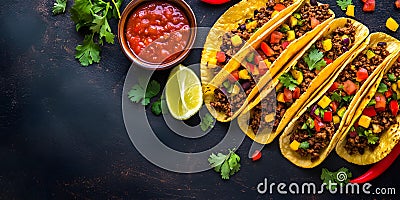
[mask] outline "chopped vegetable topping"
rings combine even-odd
[[[391,17],[389,17],[386,22],[386,27],[390,30],[394,32],[396,32],[399,27],[399,24]]]
[[[337,2],[336,0],[337,4],[343,11],[347,9],[345,8],[348,8],[349,5],[352,5],[352,0],[337,0]]]
[[[308,56],[304,56],[304,60],[308,66],[310,70],[314,69],[321,70],[321,67],[325,67],[327,65],[325,61],[324,59],[323,61],[323,53],[319,51],[313,46],[307,55]]]

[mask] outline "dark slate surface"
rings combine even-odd
[[[242,199],[246,198],[273,199],[295,197],[272,194],[258,195],[256,189],[257,184],[266,178],[273,182],[313,182],[320,184],[320,175],[322,166],[332,170],[347,166],[356,177],[366,171],[369,166],[357,166],[346,162],[333,153],[320,166],[313,169],[301,169],[294,166],[281,156],[277,141],[263,149],[263,158],[258,162],[252,163],[249,159],[242,159],[242,170],[228,181],[224,181],[212,170],[195,174],[181,174],[165,171],[151,164],[138,153],[129,139],[124,126],[121,108],[121,97],[124,80],[131,63],[125,58],[118,45],[105,45],[102,49],[102,62],[84,69],[74,58],[74,47],[83,40],[83,35],[77,33],[68,13],[56,16],[51,15],[52,0],[23,1],[19,0],[2,0],[0,7],[0,82],[0,199],[164,199],[196,198],[205,199]],[[360,0],[353,0],[356,7],[356,19],[366,24],[371,32],[382,31],[400,39],[400,32],[394,33],[385,28],[385,21],[390,15],[400,22],[400,11],[394,9],[393,0],[377,1],[376,11],[372,13],[362,13]],[[187,0],[196,14],[199,26],[211,26],[222,13],[237,0],[221,6],[206,5],[198,0]],[[374,187],[394,187],[400,192],[399,172],[400,162],[396,161],[382,176],[371,182]],[[326,193],[322,195],[295,196],[300,199],[370,198],[391,199],[396,196],[365,195],[367,196],[345,195],[334,196]],[[226,124],[217,124],[212,136],[208,136],[205,142],[213,144],[222,137],[227,126]],[[193,51],[184,64],[198,63],[200,59],[200,51]],[[251,142],[247,137],[237,153],[245,158]],[[325,0],[324,3],[330,3],[337,16],[344,16],[344,12],[337,7],[334,0]],[[164,127],[154,116],[150,115],[149,120],[154,122],[155,126]],[[166,74],[158,72],[154,77],[165,82]],[[116,33],[117,21],[111,21],[112,28]],[[178,144],[177,149],[191,144]],[[68,9],[73,4],[72,0],[68,0]],[[123,7],[129,2],[125,0]]]

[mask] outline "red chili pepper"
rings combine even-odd
[[[252,161],[256,161],[260,159],[262,155],[260,151],[259,150],[255,150],[255,151],[252,156]]]
[[[398,143],[387,156],[373,166],[365,173],[357,178],[350,180],[350,183],[365,183],[374,179],[380,175],[387,169],[391,166],[391,165],[396,159],[399,156],[400,152],[400,143]]]
[[[391,100],[389,104],[389,109],[390,109],[393,116],[397,116],[397,114],[399,110],[399,105],[397,101],[395,100]]]
[[[201,0],[202,2],[215,5],[223,4],[228,2],[231,0]]]

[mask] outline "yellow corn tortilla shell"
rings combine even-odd
[[[344,149],[347,140],[346,138],[347,134],[350,130],[353,125],[362,114],[362,112],[376,92],[379,85],[384,75],[392,67],[400,53],[399,52],[397,57],[393,57],[392,62],[383,69],[376,82],[372,82],[368,91],[358,106],[352,118],[351,122],[340,139],[336,147],[336,151],[338,155],[347,161],[355,164],[362,165],[366,165],[375,163],[381,160],[388,155],[395,146],[400,140],[400,128],[399,130],[400,122],[400,114],[396,117],[397,123],[393,125],[385,132],[381,134],[379,144],[372,152],[369,148],[365,148],[365,151],[363,155],[359,154],[350,155],[345,148]]]
[[[387,49],[390,53],[368,78],[357,92],[348,107],[349,108],[354,108],[359,106],[360,100],[366,93],[371,84],[377,81],[382,70],[393,58],[396,54],[400,43],[395,39],[390,36],[383,33],[372,33],[366,40],[344,64],[335,72],[333,77],[317,93],[308,104],[301,109],[289,124],[280,137],[279,141],[281,153],[282,153],[284,157],[297,166],[305,168],[312,168],[320,164],[329,154],[334,148],[348,127],[348,120],[351,120],[353,116],[352,109],[346,111],[340,123],[339,127],[328,146],[324,150],[320,152],[320,156],[318,160],[311,162],[310,158],[301,156],[290,148],[290,135],[294,128],[298,127],[298,120],[302,114],[306,113],[308,108],[318,101],[323,96],[347,65],[351,63],[355,58],[358,55],[365,52],[368,48],[374,46],[379,42],[383,41],[387,42]]]
[[[273,79],[253,101],[249,105],[238,118],[239,127],[252,139],[257,142],[263,144],[271,143],[283,130],[293,117],[306,103],[312,99],[311,96],[317,93],[316,91],[332,76],[337,69],[359,46],[369,34],[368,28],[364,25],[352,19],[346,18],[339,18],[332,21],[325,30],[325,32],[321,32],[288,63],[278,75],[273,78]],[[352,41],[354,45],[350,49],[324,68],[311,83],[307,91],[300,96],[285,113],[275,132],[271,132],[269,129],[259,130],[257,136],[253,131],[248,124],[250,117],[250,111],[256,106],[268,95],[272,92],[275,92],[275,88],[279,82],[278,78],[284,73],[290,71],[292,67],[296,65],[297,61],[302,58],[312,45],[319,39],[328,36],[339,27],[343,27],[349,19],[356,28],[355,41]]]
[[[329,10],[332,16],[317,26],[312,30],[306,33],[301,37],[291,42],[288,46],[272,64],[267,73],[263,75],[254,88],[246,98],[246,100],[240,108],[234,111],[233,115],[229,117],[224,113],[216,111],[210,104],[213,97],[213,91],[225,81],[229,77],[231,72],[239,68],[242,65],[239,61],[243,60],[250,51],[260,48],[261,42],[268,37],[272,32],[286,21],[287,17],[280,20],[267,30],[254,41],[237,53],[235,57],[229,61],[225,68],[216,75],[209,84],[203,85],[204,97],[204,101],[206,106],[212,115],[220,122],[229,122],[235,118],[244,110],[254,97],[258,95],[263,87],[278,73],[287,61],[294,56],[295,56],[299,49],[306,45],[317,35],[325,30],[330,22],[334,19],[335,15],[332,10]],[[307,2],[304,2],[297,8],[299,9]]]
[[[243,24],[246,19],[253,17],[255,10],[266,6],[266,3],[270,0],[242,0],[227,10],[215,23],[211,29],[206,39],[202,53],[201,60],[201,80],[203,84],[207,84],[211,81],[213,77],[213,73],[210,72],[211,69],[207,66],[207,64],[210,58],[215,58],[217,52],[220,51],[220,47],[222,44],[222,37],[225,33],[235,29],[238,27],[238,24]],[[292,4],[272,18],[251,36],[247,43],[250,43],[258,38],[264,31],[273,26],[277,26],[276,22],[282,19],[286,19],[289,15],[288,14],[293,12],[304,0],[293,0],[293,4]]]

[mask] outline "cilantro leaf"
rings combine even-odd
[[[161,114],[162,113],[161,100],[160,98],[159,100],[158,100],[153,103],[152,104],[151,110],[153,114],[157,115],[157,116]]]
[[[88,26],[90,26],[93,20],[92,13],[93,12],[92,9],[93,6],[91,2],[86,0],[75,0],[73,5],[70,10],[71,14],[71,18],[74,22],[76,25],[76,30],[79,31],[81,27]]]
[[[91,35],[86,35],[84,40],[83,43],[84,44],[81,44],[76,47],[76,51],[75,58],[79,59],[80,62],[82,66],[87,66],[92,63],[95,62],[99,63],[100,59],[100,47],[96,44],[94,43],[93,38],[93,34]]]
[[[208,159],[208,163],[209,162],[211,167],[213,167],[215,171],[221,174],[222,179],[229,179],[233,174],[237,173],[240,169],[240,157],[234,152],[230,150],[229,149],[229,154],[225,155],[219,152],[216,156],[213,152]]]
[[[376,143],[379,139],[379,137],[374,134],[373,134],[371,130],[367,130],[369,131],[364,131],[364,135],[367,137],[369,145],[370,144],[376,144]]]
[[[347,184],[352,176],[352,173],[346,168],[343,167],[338,170],[339,171],[333,172],[331,172],[325,168],[322,168],[321,179],[326,185],[326,187],[328,190],[332,190],[336,189],[337,185],[332,185],[332,183],[336,183],[340,186],[344,186],[344,184]]]
[[[94,18],[92,22],[94,24],[89,28],[95,33],[99,33],[99,43],[102,44],[103,42],[102,38],[104,37],[107,43],[109,43],[113,44],[114,42],[114,35],[111,31],[111,28],[108,23],[106,16],[100,16],[96,14],[93,15]],[[108,12],[109,6],[107,6],[105,12]]]
[[[66,7],[67,3],[67,0],[56,0],[52,9],[52,13],[55,15],[57,15],[65,12]]]
[[[337,4],[342,10],[346,10],[348,5],[352,5],[352,0],[336,0]]]
[[[389,90],[388,89],[388,88],[386,84],[382,83],[380,83],[378,87],[378,90],[376,90],[380,93],[384,93]]]
[[[214,119],[211,114],[207,113],[202,119],[200,125],[201,130],[204,131],[208,130],[209,128],[213,128]]]
[[[395,82],[396,80],[396,78],[394,74],[392,73],[390,74],[388,74],[388,78],[390,82]]]
[[[339,93],[334,92],[331,97],[332,102],[333,101],[340,102],[342,98],[341,95],[337,94]]]
[[[140,103],[145,106],[149,104],[150,103],[150,99],[156,96],[160,91],[160,85],[157,81],[153,80],[152,80],[147,87],[140,84],[135,84],[132,88],[128,93],[128,97],[132,102],[137,103],[141,102]],[[145,87],[146,89],[146,90],[144,89]]]
[[[308,149],[310,144],[306,141],[301,143],[300,144],[299,148],[306,149]]]
[[[306,56],[303,59],[306,63],[308,66],[310,70],[316,69],[319,70],[322,68],[320,67],[324,67],[327,65],[325,60],[323,60],[323,56],[324,56],[322,52],[321,52],[313,46]]]
[[[371,99],[369,103],[368,102],[367,107],[370,106],[375,105],[376,104],[376,100],[375,99]]]
[[[343,100],[347,102],[350,102],[354,97],[354,95],[348,95],[350,96],[346,96],[342,97]]]
[[[291,91],[294,91],[296,86],[300,83],[296,82],[298,81],[294,79],[292,75],[288,73],[285,73],[281,75],[278,79],[283,85],[283,86],[287,88]]]

